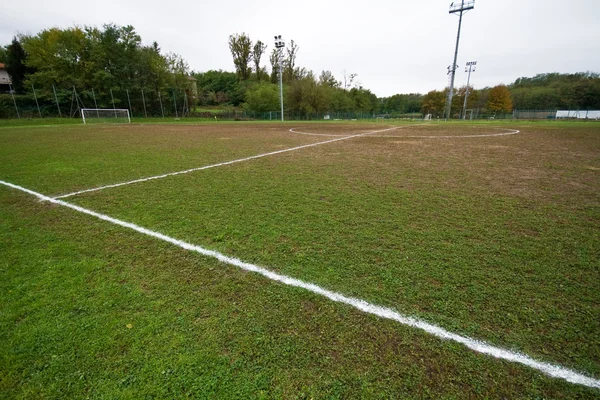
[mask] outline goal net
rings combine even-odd
[[[81,113],[84,124],[93,123],[130,123],[130,117],[128,109],[81,109]]]

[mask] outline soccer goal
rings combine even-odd
[[[130,115],[128,109],[81,109],[81,113],[84,124],[93,123],[130,123]]]

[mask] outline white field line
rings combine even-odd
[[[520,130],[509,130],[508,132],[496,133],[485,134],[465,135],[437,135],[421,136],[415,135],[411,136],[389,135],[372,135],[369,137],[388,138],[411,138],[434,139],[455,139],[470,138],[489,137],[493,137],[513,135],[520,133]],[[495,129],[499,129],[506,130],[505,128],[492,128]]]
[[[353,136],[350,134],[336,134],[318,133],[304,132],[296,130],[296,128],[292,128],[288,131],[290,132],[305,135],[315,136],[336,137],[344,137]],[[375,135],[371,135],[374,133],[378,133],[391,130],[402,129],[411,127],[422,126],[426,124],[419,124],[407,125],[401,126],[397,126],[392,128],[381,130],[370,132],[362,135],[367,135],[375,137],[380,137]]]
[[[252,160],[265,157],[303,149],[353,138],[375,133],[379,133],[399,128],[396,127],[391,128],[342,137],[325,141],[313,143],[286,149],[271,152],[248,157],[196,168],[154,176],[108,185],[98,187],[79,191],[53,197],[55,199],[62,199],[86,193],[98,191],[106,189],[129,185],[168,177],[214,168]]]
[[[433,139],[454,139],[467,138],[490,137],[502,136],[515,135],[521,132],[518,130],[509,130],[509,132],[498,133],[488,134],[464,135],[431,135],[427,136],[419,135],[402,136],[400,135],[369,135],[369,137],[386,138],[410,138]],[[292,128],[290,132],[299,134],[317,136],[343,136],[345,135],[331,134],[325,134],[313,133],[297,131]],[[418,125],[409,125],[412,127],[419,126],[423,126],[424,124]],[[505,130],[505,128],[491,128],[494,129],[500,129]]]
[[[220,262],[234,266],[246,271],[257,273],[271,280],[294,287],[301,288],[339,303],[345,304],[366,313],[382,318],[396,321],[404,325],[424,331],[443,340],[451,340],[461,344],[474,351],[500,359],[524,365],[541,372],[551,377],[562,379],[572,383],[592,388],[600,388],[600,380],[585,375],[581,373],[561,366],[535,360],[529,356],[491,345],[485,342],[450,332],[442,328],[419,319],[404,315],[390,308],[379,306],[358,298],[348,297],[340,293],[325,289],[317,285],[274,272],[260,266],[245,262],[236,258],[229,257],[221,253],[182,241],[148,229],[59,200],[44,195],[25,188],[0,180],[0,184],[32,195],[43,201],[63,206],[82,213],[172,244],[186,250],[195,252],[216,259]]]

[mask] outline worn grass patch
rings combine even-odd
[[[600,273],[599,266],[600,178],[600,130],[586,124],[555,128],[526,124],[520,135],[471,139],[459,137],[488,130],[489,126],[429,125],[388,132],[386,137],[360,137],[216,169],[82,195],[68,201],[351,295],[416,316],[453,331],[600,377]],[[599,392],[550,379],[524,367],[488,358],[389,321],[382,321],[299,290],[283,286],[60,207],[44,204],[26,195],[0,187],[1,281],[3,298],[0,316],[0,389],[11,398],[46,397],[240,397],[271,398],[544,397],[596,397]],[[1,151],[0,178],[50,195],[148,174],[163,173],[323,140],[319,137],[294,135],[271,124],[220,127],[104,128],[0,131]],[[380,124],[299,125],[317,133],[356,133],[381,128]],[[417,136],[458,136],[454,139],[421,139]],[[18,156],[6,151],[4,144],[19,148]],[[64,165],[63,170],[46,166],[46,160]]]

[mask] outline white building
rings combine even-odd
[[[9,85],[11,84],[11,80],[9,75],[7,71],[6,70],[5,64],[1,63],[0,64],[0,92],[7,92],[11,89],[9,89]]]

